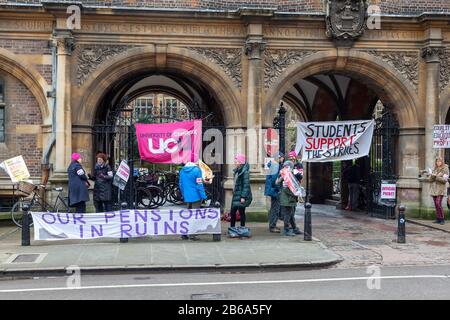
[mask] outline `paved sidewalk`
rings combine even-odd
[[[406,221],[411,223],[420,225],[445,232],[450,233],[450,224],[447,220],[446,223],[443,225],[437,224],[432,221],[428,220],[416,219],[411,218],[407,218]]]
[[[286,237],[268,232],[266,223],[247,223],[252,231],[252,239],[230,239],[226,237],[227,223],[222,223],[222,241],[216,242],[212,240],[212,235],[201,235],[199,241],[181,240],[179,236],[169,236],[138,238],[130,239],[129,243],[119,243],[119,239],[101,239],[76,241],[72,240],[65,240],[48,242],[31,240],[31,246],[21,247],[21,230],[14,227],[0,227],[0,276],[40,273],[64,273],[67,267],[74,265],[86,271],[102,271],[147,270],[151,271],[162,270],[186,270],[242,268],[264,268],[287,267],[297,268],[306,267],[324,267],[340,262],[341,258],[328,249],[317,239],[308,242],[303,240],[303,235],[292,237]],[[30,254],[42,254],[39,256],[27,256]],[[34,262],[20,262],[29,259]]]

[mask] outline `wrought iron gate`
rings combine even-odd
[[[371,216],[379,216],[385,218],[395,218],[395,201],[389,201],[381,200],[381,185],[383,181],[394,183],[399,179],[396,173],[396,150],[399,131],[399,125],[394,114],[387,110],[376,120],[370,155],[370,173],[368,179],[366,194],[367,204],[367,209]]]
[[[133,101],[129,101],[129,99],[126,95],[119,103],[116,108],[109,110],[104,122],[96,124],[93,129],[94,137],[94,147],[96,151],[101,150],[109,155],[109,162],[113,169],[117,169],[122,160],[126,160],[130,168],[130,178],[124,191],[119,191],[118,188],[113,188],[114,207],[118,208],[120,203],[124,201],[128,203],[130,208],[135,207],[136,194],[134,186],[134,181],[133,177],[135,168],[141,162],[137,148],[137,142],[134,123],[163,123],[196,119],[203,119],[203,132],[209,129],[218,129],[225,138],[225,127],[218,125],[215,121],[214,115],[198,108],[197,104],[191,107],[188,112],[177,112],[180,110],[168,110],[171,112],[157,115],[150,113],[143,113],[139,108],[134,108]],[[222,164],[210,165],[215,177],[212,185],[205,185],[207,192],[210,196],[213,203],[218,202],[222,203],[224,199],[223,186],[224,169]]]

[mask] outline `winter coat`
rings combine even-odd
[[[430,195],[433,196],[438,196],[442,195],[442,196],[446,194],[446,184],[448,180],[449,172],[449,168],[447,164],[445,164],[438,168],[436,168],[431,172],[437,176],[431,176],[429,177],[430,185]],[[448,176],[445,179],[444,175]]]
[[[232,207],[247,207],[251,204],[252,200],[252,194],[250,185],[249,170],[249,165],[250,164],[246,163],[238,169],[233,169],[234,175],[234,186],[232,200]],[[245,199],[244,203],[241,203],[241,198]]]
[[[94,173],[91,180],[95,181],[94,190],[94,201],[111,201],[113,175],[113,172],[108,164],[101,166],[96,164],[94,169]]]
[[[89,201],[89,197],[88,188],[89,184],[87,175],[79,162],[73,161],[68,168],[68,175],[69,183],[68,181],[69,195],[69,205],[71,206],[76,204],[80,202],[85,202]]]
[[[276,184],[276,180],[278,177],[279,173],[279,169],[280,167],[278,163],[271,163],[272,174],[266,175],[265,188],[264,196],[269,196],[273,198],[277,198],[279,195],[280,190],[279,185]],[[277,166],[277,168],[272,168],[272,166]]]
[[[294,195],[287,185],[283,184],[283,180],[281,177],[279,184],[281,190],[279,198],[280,200],[280,206],[292,207],[296,207],[298,201],[298,197]]]
[[[196,202],[207,198],[204,187],[203,183],[202,172],[198,166],[193,163],[189,162],[182,168],[179,174],[179,186],[185,202],[188,203]]]

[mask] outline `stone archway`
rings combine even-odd
[[[35,98],[40,108],[43,124],[51,124],[51,114],[49,110],[48,103],[45,92],[49,86],[43,77],[30,65],[16,55],[5,49],[0,48],[0,69],[12,75],[24,84],[31,92]]]
[[[348,51],[341,51],[339,48],[334,50],[319,52],[311,55],[301,60],[301,62],[287,68],[276,81],[273,87],[267,91],[266,97],[271,97],[265,101],[263,120],[273,119],[274,115],[274,108],[288,90],[298,81],[312,75],[330,72],[339,72],[348,74],[359,79],[373,87],[374,90],[385,103],[392,105],[402,127],[407,128],[411,127],[415,128],[422,125],[423,119],[418,117],[419,111],[419,107],[417,104],[418,98],[414,90],[413,86],[405,81],[400,73],[380,59],[367,53],[352,50]]]
[[[153,47],[149,46],[129,50],[126,55],[120,55],[113,58],[99,67],[81,89],[85,92],[78,108],[73,110],[73,123],[88,125],[92,125],[94,120],[92,115],[96,113],[96,109],[104,95],[113,84],[121,79],[128,77],[134,73],[143,72],[163,74],[167,72],[175,72],[193,80],[201,82],[208,87],[221,105],[224,118],[225,126],[229,128],[244,126],[246,116],[240,105],[241,95],[240,91],[222,69],[195,52],[187,49],[167,47],[164,53],[159,52]]]

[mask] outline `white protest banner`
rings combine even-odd
[[[450,125],[434,125],[433,132],[433,148],[450,148]]]
[[[30,175],[24,160],[22,156],[19,156],[9,159],[6,160],[1,163],[0,162],[0,167],[6,171],[13,183],[16,183],[23,180],[27,179],[31,176]]]
[[[395,200],[396,198],[396,184],[386,183],[382,183],[381,186],[381,192],[380,199],[387,200]]]
[[[158,210],[138,210],[130,209],[111,212],[99,213],[57,213],[31,212],[34,224],[34,240],[40,240],[90,239],[101,238],[126,238],[165,235],[217,234],[221,233],[220,216],[220,209],[214,208],[184,209],[181,208],[176,210],[172,209]]]
[[[113,180],[113,185],[119,187],[120,190],[125,190],[126,185],[130,175],[130,168],[125,160],[122,160],[116,173]]]
[[[297,141],[295,150],[298,154],[303,147],[302,157],[302,161],[309,162],[322,162],[348,160],[359,158],[368,155],[370,151],[374,128],[374,120],[363,120],[359,121],[346,121],[297,123]]]

